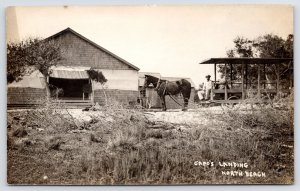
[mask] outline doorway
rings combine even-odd
[[[49,77],[49,86],[51,94],[51,97],[58,98],[56,99],[73,100],[91,100],[91,99],[92,93],[91,95],[92,90],[91,81],[88,79],[71,79],[55,78]]]

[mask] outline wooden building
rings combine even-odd
[[[47,38],[47,40],[53,40],[59,43],[64,54],[64,59],[57,64],[57,66],[52,68],[52,72],[50,76],[47,80],[50,88],[62,90],[60,93],[56,94],[58,100],[62,100],[67,103],[71,103],[75,105],[81,105],[92,104],[97,102],[101,105],[108,99],[113,99],[126,104],[135,103],[139,95],[138,90],[138,68],[130,63],[100,46],[71,29],[68,28]],[[45,85],[41,79],[43,76],[37,71],[28,76],[26,76],[19,82],[15,82],[8,85],[8,106],[16,107],[21,106],[38,104],[46,95]],[[97,71],[101,71],[108,81],[103,85],[90,79],[86,71],[92,68]]]

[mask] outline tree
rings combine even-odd
[[[92,69],[87,70],[87,74],[88,73],[90,79],[96,81],[94,82],[99,82],[101,84],[105,98],[106,104],[107,106],[107,96],[104,89],[104,85],[107,81],[107,80],[101,71],[98,71],[91,68]],[[94,95],[94,92],[93,93]]]
[[[50,90],[47,81],[47,79],[51,73],[51,67],[56,65],[59,61],[63,59],[63,54],[58,43],[50,40],[43,40],[36,38],[30,38],[21,42],[13,43],[7,43],[7,82],[10,83],[20,81],[24,75],[30,75],[33,71],[37,70],[41,72],[44,77],[46,88],[47,101],[50,97]]]
[[[293,34],[288,35],[286,40],[276,35],[268,34],[267,35],[261,36],[254,39],[248,39],[244,37],[237,37],[234,41],[235,44],[234,48],[227,51],[227,57],[251,57],[274,58],[293,58]],[[288,79],[289,72],[285,72],[290,68],[292,63],[284,63],[279,67],[276,65],[266,65],[265,70],[266,74],[265,79],[275,79],[279,76],[284,79]],[[241,80],[241,65],[232,65],[233,69],[233,80]],[[258,68],[254,65],[248,65],[248,76],[255,76],[256,78],[258,72]],[[222,79],[225,73],[225,66],[220,64],[218,70],[221,74]],[[226,69],[228,74],[229,72],[231,66],[227,65]]]
[[[107,80],[101,71],[97,71],[93,69],[89,69],[91,70],[87,70],[87,72],[89,76],[89,78],[93,80],[102,84],[106,83],[107,81]]]

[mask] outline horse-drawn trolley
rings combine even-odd
[[[230,104],[235,104],[245,100],[246,102],[248,97],[254,96],[261,101],[266,101],[271,99],[276,95],[285,95],[289,94],[293,86],[293,58],[244,58],[211,58],[200,63],[201,64],[214,64],[214,80],[211,81],[212,85],[211,93],[209,103]],[[220,72],[222,71],[222,80],[217,81],[217,65]],[[269,99],[263,99],[265,98],[271,98]]]

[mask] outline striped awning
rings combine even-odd
[[[65,67],[61,67],[57,68],[53,68],[51,73],[50,76],[50,77],[54,78],[71,79],[89,79],[89,75],[88,75],[87,71],[89,68],[82,68],[71,67],[73,68]]]

